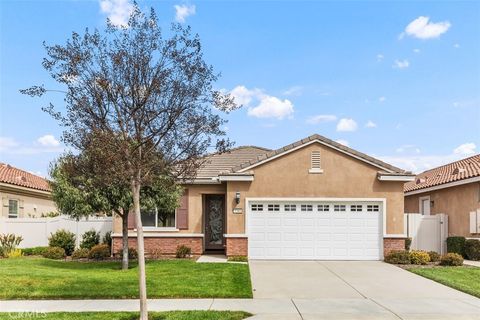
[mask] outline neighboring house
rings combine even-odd
[[[394,249],[403,249],[405,241],[403,218],[403,182],[413,180],[412,174],[328,139],[319,135],[313,135],[274,151],[263,148],[250,146],[236,148],[227,153],[210,155],[208,160],[191,183],[184,185],[185,193],[181,200],[181,206],[174,212],[158,211],[152,215],[144,213],[143,218],[146,252],[152,254],[173,254],[178,245],[185,245],[192,248],[193,255],[208,252],[225,252],[227,256],[246,255],[253,259],[321,259],[344,260],[378,260],[383,258],[384,253]],[[114,226],[114,253],[121,249],[121,220],[117,217]],[[135,225],[130,223],[130,245],[135,246]]]
[[[414,181],[405,184],[404,188],[405,194],[405,212],[410,213],[420,213],[424,215],[443,213],[448,215],[449,227],[449,235],[455,235],[469,237],[480,237],[480,213],[475,212],[480,208],[480,154],[426,171],[417,175]]]
[[[2,204],[0,217],[7,218],[40,217],[48,214],[52,212],[57,212],[57,208],[52,200],[50,187],[48,181],[43,178],[4,163],[0,163],[0,196]]]

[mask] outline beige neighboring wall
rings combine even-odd
[[[420,213],[419,197],[423,197],[430,196],[430,201],[434,201],[434,205],[430,207],[431,214],[443,213],[448,215],[449,225],[449,236],[480,237],[480,235],[470,234],[469,230],[470,222],[470,212],[480,208],[480,183],[475,182],[467,184],[426,192],[407,196],[405,196],[405,212],[412,213]]]
[[[0,199],[2,199],[1,217],[8,217],[9,204],[9,200],[17,200],[19,205],[18,211],[20,218],[29,217],[40,217],[44,214],[52,212],[57,212],[57,209],[53,201],[49,192],[14,186],[8,186],[2,185],[0,188]]]
[[[403,213],[404,205],[403,182],[383,182],[378,180],[377,173],[380,169],[343,153],[318,143],[314,143],[258,166],[252,169],[254,176],[254,182],[227,182],[227,233],[236,234],[243,234],[245,230],[245,197],[320,197],[343,198],[386,198],[387,234],[403,234]],[[311,154],[315,149],[321,152],[321,166],[324,172],[320,174],[310,174]],[[237,206],[234,199],[236,192],[240,192],[241,196],[240,204]],[[233,207],[243,208],[243,214],[233,214]]]

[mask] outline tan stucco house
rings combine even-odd
[[[57,212],[57,208],[52,200],[51,191],[48,181],[42,177],[38,176],[4,163],[0,163],[0,197],[2,201],[1,213],[0,216],[4,218],[40,217],[48,214],[52,212]]]
[[[405,212],[412,213],[419,213],[425,215],[443,213],[448,215],[448,232],[450,236],[480,237],[480,154],[474,156],[444,165],[421,173],[416,176],[414,181],[405,184]]]
[[[404,206],[403,183],[414,179],[412,174],[321,136],[314,135],[275,150],[251,146],[240,147],[223,154],[212,154],[191,183],[186,185],[180,208],[173,212],[158,211],[153,214],[143,216],[146,252],[153,254],[173,254],[178,245],[184,244],[192,248],[194,255],[206,252],[225,252],[227,256],[244,255],[254,259],[321,259],[344,260],[381,260],[386,251],[404,248],[404,234],[403,213]],[[114,253],[121,248],[121,221],[117,218],[114,224]],[[135,224],[129,223],[130,245],[135,246]]]

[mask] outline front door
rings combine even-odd
[[[213,250],[224,249],[224,236],[225,214],[225,195],[206,195],[205,200],[205,250]]]

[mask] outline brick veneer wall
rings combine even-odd
[[[405,250],[405,238],[384,238],[384,256],[391,252],[391,251],[398,250]]]
[[[145,237],[144,240],[145,252],[147,256],[158,255],[175,255],[177,246],[184,245],[191,248],[192,252],[192,255],[201,255],[203,252],[203,237]],[[112,250],[114,254],[118,253],[122,248],[122,237],[113,237],[112,242]],[[136,237],[129,237],[129,247],[137,249],[137,241]]]
[[[237,238],[230,237],[226,238],[226,253],[227,257],[234,256],[248,256],[248,238]]]

